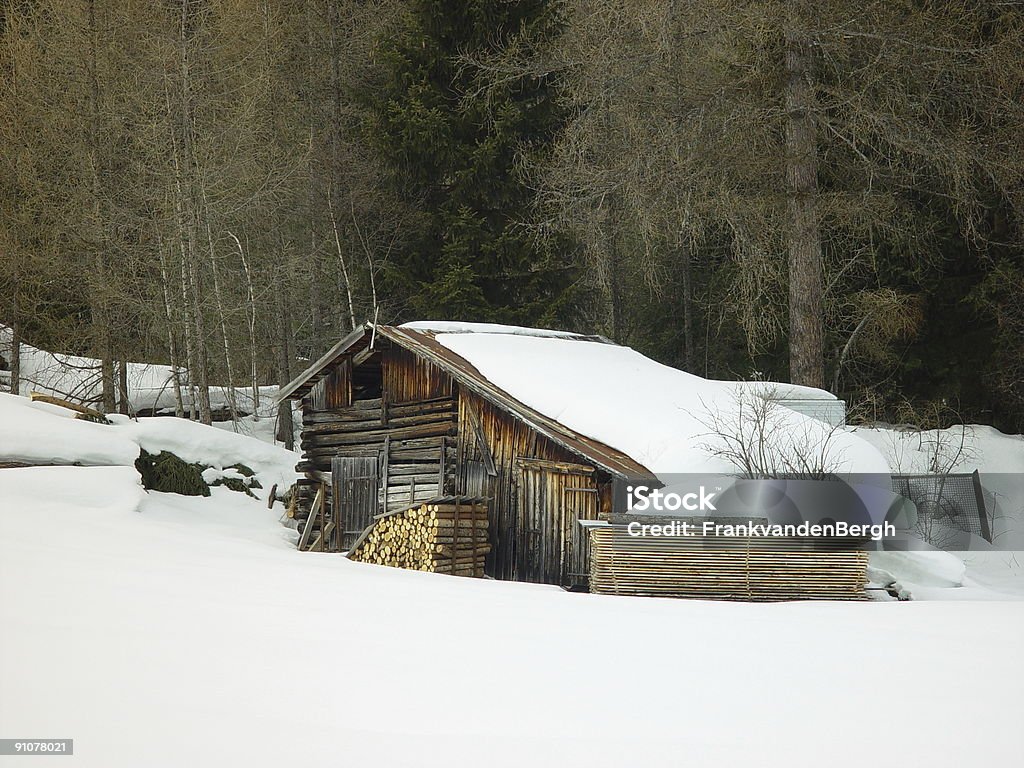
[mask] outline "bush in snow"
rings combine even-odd
[[[204,466],[197,463],[188,463],[172,453],[164,450],[154,456],[143,449],[140,456],[134,464],[142,477],[143,487],[147,489],[191,496],[210,496],[210,489],[203,477]]]

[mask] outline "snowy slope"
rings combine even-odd
[[[204,766],[541,766],[797,766],[1016,765],[1022,753],[1024,603],[816,603],[760,605],[576,595],[551,587],[462,579],[348,562],[339,556],[295,552],[288,532],[264,506],[220,488],[208,499],[149,494],[138,513],[130,510],[131,478],[105,478],[111,503],[77,503],[72,494],[83,478],[120,469],[57,468],[0,471],[0,497],[23,490],[24,504],[0,505],[0,716],[4,736],[75,738],[75,753],[59,765],[113,768]],[[951,712],[966,713],[985,728],[950,727]],[[40,759],[3,758],[5,766],[36,765]]]
[[[715,431],[713,423],[743,424],[743,430],[751,430],[749,399],[741,417],[742,393],[773,394],[776,384],[715,382],[657,363],[627,347],[561,338],[540,337],[521,332],[438,333],[436,340],[474,365],[484,377],[536,411],[625,453],[658,475],[688,472],[731,472],[736,466],[715,453],[725,442]],[[778,427],[770,437],[769,453],[778,456],[827,453],[829,466],[839,471],[888,475],[889,467],[879,451],[858,436],[842,431],[832,432],[822,423],[779,406],[772,416]],[[784,396],[831,397],[819,390],[788,388]]]

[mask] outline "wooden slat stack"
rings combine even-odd
[[[378,516],[372,525],[356,543],[349,555],[351,560],[424,571],[476,577],[483,577],[485,556],[490,550],[488,539],[487,507],[483,502],[443,499]]]
[[[757,601],[816,599],[847,600],[866,599],[868,553],[818,540],[706,537],[630,537],[624,525],[595,527],[592,531],[590,586],[591,592],[607,594]]]

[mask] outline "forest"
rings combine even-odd
[[[210,422],[209,387],[282,384],[362,322],[398,323],[418,319],[511,323],[602,334],[667,364],[710,378],[790,381],[829,389],[848,401],[853,419],[933,427],[972,421],[1018,433],[1024,426],[1024,3],[993,0],[57,0],[0,0],[0,321],[14,336],[7,365],[17,392],[19,343],[101,359],[103,411],[120,407],[127,360],[170,364],[177,372],[178,412]]]

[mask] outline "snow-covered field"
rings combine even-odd
[[[1024,608],[1019,567],[1008,561],[966,573],[963,586],[922,585],[915,602],[745,604],[578,595],[551,587],[465,579],[353,563],[337,555],[296,552],[293,530],[281,524],[281,509],[219,487],[207,498],[144,492],[130,463],[139,447],[168,449],[220,467],[244,459],[265,482],[288,478],[295,455],[245,436],[166,418],[98,425],[72,419],[60,409],[0,395],[0,454],[35,459],[56,455],[88,465],[0,469],[0,738],[74,738],[73,757],[0,758],[1,765],[162,766],[507,766],[906,766],[1017,765],[1024,756]],[[985,433],[971,460],[984,466],[988,453],[1007,461],[1022,439]],[[887,455],[883,433],[868,438]],[[942,569],[930,568],[921,579],[937,579]]]
[[[1024,631],[1024,602],[825,603],[756,605],[575,595],[550,587],[462,579],[352,563],[337,555],[297,553],[275,510],[219,487],[208,499],[144,493],[120,467],[0,470],[0,735],[76,739],[73,758],[20,758],[86,766],[279,765],[455,766],[806,765],[1016,765],[1024,753],[1024,660],[1019,639]]]

